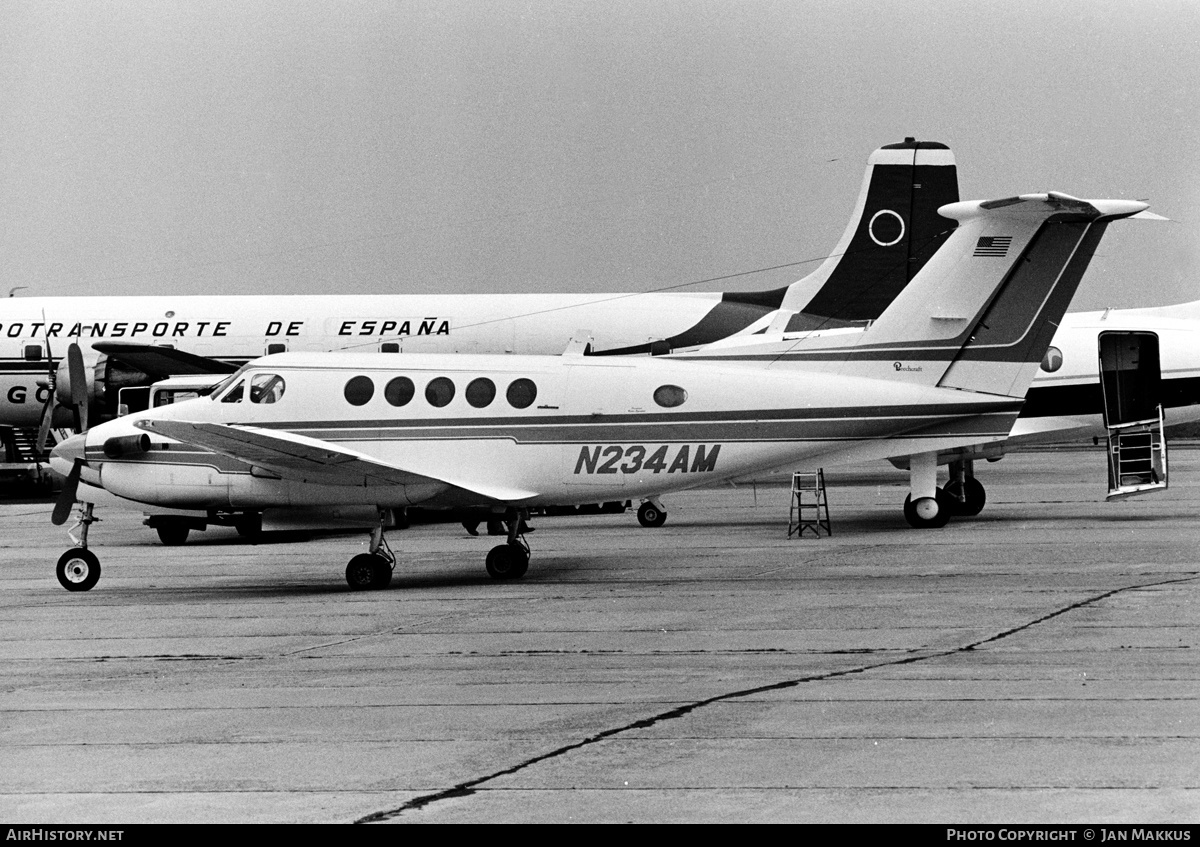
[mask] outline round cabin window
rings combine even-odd
[[[1063,356],[1061,352],[1058,348],[1051,346],[1048,349],[1040,365],[1042,371],[1049,373],[1053,373],[1060,369],[1063,363]]]
[[[415,395],[415,387],[413,382],[410,378],[402,376],[394,378],[387,383],[384,393],[385,398],[390,405],[400,407],[409,403]]]
[[[366,376],[359,375],[352,378],[345,384],[344,393],[345,398],[351,405],[358,406],[364,405],[372,399],[374,392],[374,385],[372,380]]]
[[[496,386],[489,378],[477,378],[469,383],[465,392],[466,399],[471,406],[477,408],[484,408],[492,403],[496,395]]]
[[[455,394],[455,385],[448,377],[437,377],[426,386],[425,393],[426,398],[430,405],[440,408],[448,405],[452,400]]]
[[[507,389],[506,396],[509,404],[515,408],[522,409],[529,407],[535,401],[537,394],[536,384],[532,380],[525,378],[519,378],[511,383]]]
[[[681,405],[686,401],[688,396],[686,390],[678,386],[672,385],[664,385],[656,389],[653,396],[655,401],[659,406],[667,408],[673,408]]]

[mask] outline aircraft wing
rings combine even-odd
[[[394,485],[408,486],[437,484],[447,488],[453,486],[498,502],[515,502],[535,497],[537,493],[503,486],[456,480],[419,472],[388,463],[351,449],[286,431],[243,426],[170,420],[143,420],[136,423],[138,428],[213,451],[274,473],[285,479],[347,486]]]
[[[237,370],[238,366],[210,358],[164,346],[111,342],[99,342],[92,345],[93,349],[126,363],[154,378],[208,374],[231,373]]]

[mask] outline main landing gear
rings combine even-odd
[[[492,548],[486,558],[485,565],[488,575],[495,579],[519,579],[527,572],[530,554],[529,544],[524,540],[523,533],[530,528],[526,526],[526,510],[509,510],[504,519],[508,537],[506,543]]]
[[[231,512],[212,510],[205,516],[150,515],[144,522],[156,531],[163,546],[181,546],[185,544],[192,530],[205,531],[210,525],[234,527],[240,536],[250,541],[258,540],[262,533],[262,513],[257,511]]]
[[[665,524],[667,517],[667,512],[660,502],[656,499],[651,498],[645,501],[640,505],[637,515],[639,523],[644,527],[651,528],[658,528]]]
[[[973,476],[973,461],[961,460],[950,463],[950,478],[945,487],[936,487],[936,453],[911,456],[909,461],[910,479],[910,493],[904,504],[904,516],[909,525],[915,528],[943,528],[952,517],[970,517],[980,514],[986,502],[986,492],[983,485]]]
[[[350,588],[358,590],[377,590],[386,588],[390,583],[396,560],[384,536],[384,527],[388,518],[387,510],[379,509],[379,524],[372,531],[368,553],[360,554],[352,558],[346,567],[346,578]]]
[[[973,460],[963,460],[950,463],[950,479],[942,489],[951,501],[952,514],[956,516],[971,517],[978,515],[983,509],[986,503],[986,490],[973,474]]]
[[[524,533],[534,530],[527,525],[528,515],[526,510],[509,509],[504,516],[492,519],[506,528],[507,542],[490,549],[484,564],[488,574],[495,579],[508,580],[521,578],[528,571],[530,548],[524,537]],[[358,555],[351,559],[346,568],[346,580],[350,587],[357,590],[377,590],[386,588],[390,583],[397,559],[388,546],[383,534],[388,514],[386,510],[380,510],[379,526],[372,530],[369,552]]]

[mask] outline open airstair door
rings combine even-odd
[[[1159,340],[1156,334],[1148,332],[1104,332],[1099,335],[1100,374],[1104,405],[1104,420],[1108,433],[1109,500],[1165,489],[1167,485],[1167,456],[1160,388]]]

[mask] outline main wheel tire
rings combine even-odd
[[[70,592],[87,591],[96,585],[101,575],[100,563],[95,555],[85,548],[74,548],[65,552],[58,561],[56,569],[56,575],[61,585]]]
[[[939,488],[935,498],[919,498],[915,502],[911,500],[911,495],[907,496],[904,503],[904,516],[911,527],[920,529],[927,528],[942,528],[948,523],[951,512],[950,502]]]
[[[527,572],[529,560],[528,554],[522,546],[515,544],[503,544],[492,548],[487,555],[485,564],[488,574],[495,579],[516,579],[521,577]]]
[[[190,527],[180,522],[170,521],[170,522],[158,524],[155,528],[162,544],[166,546],[181,546],[185,544],[190,531]]]
[[[352,558],[346,567],[346,579],[349,586],[356,590],[378,590],[386,588],[390,583],[392,571],[388,562],[380,556],[369,553],[363,553]]]
[[[957,480],[949,480],[943,489],[951,502],[952,514],[956,516],[972,517],[978,515],[983,509],[986,503],[986,492],[984,487],[975,477],[969,477],[965,479],[965,502],[960,502],[958,497],[959,485]]]
[[[261,535],[262,531],[262,514],[256,512],[252,513],[247,513],[239,517],[234,523],[235,529],[240,536],[247,539],[252,540],[258,539]]]
[[[637,514],[639,522],[643,527],[652,528],[661,527],[665,522],[668,514],[650,502],[643,502],[639,508]]]

